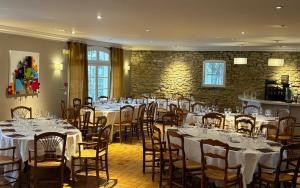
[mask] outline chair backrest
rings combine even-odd
[[[158,110],[159,109],[163,109],[168,110],[168,99],[166,98],[160,98],[156,99],[156,101]]]
[[[73,106],[75,109],[79,109],[82,103],[81,104],[81,99],[79,98],[74,98],[73,101]]]
[[[242,114],[243,115],[236,115],[235,118],[235,128],[237,132],[248,134],[250,137],[252,133],[254,128],[255,128],[255,124],[256,118],[254,116]]]
[[[177,108],[177,105],[176,105],[172,103],[170,103],[169,106],[169,111],[170,113],[174,113],[174,115]]]
[[[291,136],[291,141],[293,138],[296,121],[296,118],[291,116],[286,116],[288,117],[283,117],[279,119],[278,124],[278,129],[277,129],[275,141],[277,141],[279,135],[282,135]]]
[[[272,124],[262,124],[260,127],[260,131],[261,133],[266,135],[267,140],[271,140],[271,137],[269,136],[274,135],[275,135],[277,131],[277,126]]]
[[[101,116],[97,117],[96,123],[96,127],[99,128],[104,128],[106,125],[107,121],[107,117],[105,116]]]
[[[178,108],[175,110],[175,113],[177,117],[177,126],[182,126],[184,122],[184,115],[185,117],[184,112],[182,109]]]
[[[91,97],[86,97],[85,100],[85,105],[93,106],[93,98]]]
[[[200,141],[201,155],[201,160],[202,166],[203,168],[201,169],[203,174],[205,174],[205,171],[208,169],[216,169],[223,170],[224,172],[224,184],[225,186],[228,179],[228,171],[227,173],[228,167],[228,161],[229,145],[218,140],[206,139]],[[218,160],[218,164],[224,164],[224,168],[211,164],[207,161],[210,161],[212,158],[213,162],[215,158],[216,159]],[[219,149],[214,149],[211,147],[215,147]],[[220,152],[220,149],[224,150],[222,151],[224,152]]]
[[[95,120],[96,122],[95,117],[95,107],[93,107],[88,105],[85,105],[81,106],[79,110],[80,116],[82,119],[86,111],[89,111],[90,113],[90,115],[89,124],[93,124],[91,125],[95,126]]]
[[[152,131],[151,138],[153,150],[156,149],[156,150],[158,149],[160,153],[161,157],[162,157],[163,152],[163,148],[162,139],[160,127],[159,129],[157,126],[153,125],[152,127]]]
[[[276,113],[277,117],[281,118],[290,116],[290,110],[285,108],[279,108],[281,109],[277,109],[277,115]]]
[[[192,112],[200,111],[201,110],[201,106],[204,106],[206,104],[203,102],[196,102],[191,105]]]
[[[178,107],[185,111],[189,112],[191,107],[191,103],[190,99],[186,98],[179,98],[178,101]]]
[[[224,129],[225,116],[223,114],[214,112],[209,113],[205,114],[202,118],[202,123],[205,125],[213,126],[214,127]]]
[[[183,135],[178,134],[178,132],[174,130],[168,130],[167,133],[167,139],[169,155],[169,161],[171,166],[173,162],[179,159],[183,160],[182,161],[183,170],[184,169],[186,169],[186,161],[184,143],[184,139]]]
[[[145,111],[146,109],[146,104],[141,104],[139,107],[138,111],[137,120],[138,125],[141,123],[143,123]]]
[[[61,100],[60,104],[61,114],[61,118],[63,119],[67,119],[66,109],[67,110],[66,104],[64,100]]]
[[[96,99],[98,99],[98,101],[107,101],[108,99],[108,97],[106,96],[100,96]]]
[[[99,136],[98,134],[97,149],[96,147],[97,153],[97,157],[99,157],[99,153],[104,150],[107,152],[109,143],[110,141],[110,136],[112,128],[112,125],[108,125],[100,129]]]
[[[121,122],[132,123],[133,119],[134,111],[134,107],[130,105],[124,105],[126,106],[122,106],[120,109],[120,124]]]
[[[34,136],[34,166],[37,167],[38,163],[48,161],[53,161],[60,162],[60,165],[64,165],[65,159],[65,151],[66,141],[67,135],[56,132],[48,132],[37,135]],[[39,155],[41,151],[43,151],[43,155]]]
[[[244,114],[248,115],[259,114],[259,111],[260,107],[253,105],[245,105],[247,106],[243,106],[243,114]]]
[[[83,113],[83,117],[80,117],[79,130],[81,131],[82,135],[84,138],[85,140],[86,138],[86,136],[88,132],[88,129],[90,121],[88,120],[90,120],[90,116],[91,112],[90,111],[86,111]]]
[[[291,144],[283,146],[282,147],[280,151],[280,155],[275,172],[275,182],[279,182],[279,178],[281,174],[289,174],[293,175],[293,182],[296,182],[298,175],[300,163],[300,157],[299,153],[300,149],[300,143],[296,143],[298,144]]]
[[[18,106],[16,107],[11,109],[11,115],[12,119],[16,117],[17,116],[21,118],[32,118],[32,108],[30,107],[22,106]]]
[[[162,122],[164,126],[164,127],[169,125],[169,126],[173,127],[174,126],[178,126],[178,116],[174,113],[167,113],[163,115],[162,118]]]
[[[78,127],[78,123],[80,122],[80,118],[78,113],[76,109],[72,107],[68,108],[66,110],[66,116],[67,122],[71,124],[76,127]]]

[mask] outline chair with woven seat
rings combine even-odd
[[[121,144],[123,140],[122,138],[123,134],[122,132],[124,129],[125,133],[125,141],[127,137],[127,129],[128,127],[133,137],[133,126],[132,126],[134,111],[134,107],[130,105],[126,105],[122,107],[121,106],[119,113],[119,122],[114,124],[114,126],[119,134],[119,140]]]
[[[82,103],[80,98],[74,98],[73,101],[73,106],[75,109],[79,109],[82,104]]]
[[[86,97],[85,100],[85,105],[92,106],[93,106],[93,98],[91,97]]]
[[[277,108],[276,117],[277,117],[281,118],[290,116],[291,114],[289,109],[285,108],[279,108],[278,110]]]
[[[206,114],[202,117],[202,123],[205,125],[212,126],[212,127],[224,129],[225,116],[223,114],[215,112],[211,112]]]
[[[194,112],[200,112],[201,111],[201,107],[205,105],[205,103],[203,102],[194,102],[191,106],[191,111]]]
[[[288,142],[293,140],[294,131],[296,122],[296,118],[291,116],[287,116],[289,117],[284,117],[279,119],[277,128],[276,133],[275,135],[270,135],[270,139],[277,142],[281,142],[281,143],[285,144]]]
[[[191,109],[191,103],[190,99],[186,98],[179,98],[177,102],[178,108],[182,109],[184,113],[185,114],[189,113]]]
[[[280,151],[280,155],[276,168],[273,168],[260,163],[258,165],[258,172],[256,175],[257,181],[260,188],[262,185],[266,185],[266,187],[272,187],[269,185],[274,185],[274,187],[278,188],[282,187],[279,185],[284,184],[286,188],[287,187],[292,187],[296,188],[298,172],[299,172],[300,161],[300,157],[299,153],[300,149],[300,145],[299,143],[297,144],[293,144],[287,145],[282,147]]]
[[[65,162],[65,151],[66,141],[67,135],[56,132],[47,132],[34,136],[34,150],[29,150],[29,159],[28,164],[30,169],[29,172],[29,180],[34,179],[33,182],[29,181],[29,185],[32,182],[34,187],[41,187],[37,185],[42,181],[45,181],[45,183],[51,183],[56,182],[60,185],[55,187],[63,187],[64,174]],[[43,180],[38,177],[41,169],[55,169],[59,170],[60,174],[59,180],[55,180],[52,178],[47,177]],[[43,151],[43,154],[40,154],[40,151]]]
[[[243,114],[250,115],[259,114],[260,107],[253,105],[245,105],[247,106],[243,106]]]
[[[186,118],[186,114],[185,114],[184,110],[183,110],[179,108],[178,107],[175,111],[175,115],[177,116],[177,126],[183,126],[185,118]]]
[[[87,176],[88,174],[88,170],[91,169],[95,170],[96,172],[97,183],[97,187],[99,187],[99,171],[105,171],[107,181],[109,180],[108,161],[108,148],[110,137],[112,126],[108,125],[103,128],[100,129],[97,138],[98,138],[96,142],[86,142],[78,143],[78,154],[77,152],[74,156],[73,155],[71,161],[72,179],[73,183],[76,179],[75,177],[78,172],[85,171],[85,175]],[[89,162],[90,160],[95,162],[94,163],[90,163],[95,166],[93,166],[92,167]],[[79,170],[75,170],[76,165],[77,166],[81,167],[80,168]],[[76,163],[76,161],[79,161],[79,165],[74,163]],[[81,163],[83,159],[84,163]]]
[[[178,125],[178,116],[176,114],[172,113],[168,113],[164,115],[163,114],[162,120],[162,124],[163,136],[163,140],[165,140],[165,134],[166,128],[170,127],[174,127],[172,126],[177,127]]]
[[[266,139],[269,140],[274,140],[274,135],[276,135],[277,130],[277,126],[272,124],[262,124],[260,127],[260,132],[265,135],[266,135]]]
[[[236,132],[247,134],[249,136],[251,136],[255,127],[256,118],[254,116],[242,114],[240,115],[236,115],[235,118],[235,126]]]
[[[141,133],[139,132],[144,131],[144,126],[143,129],[140,129],[140,124],[143,124],[144,120],[144,116],[146,108],[146,104],[142,104],[140,105],[139,105],[137,117],[133,122],[133,127],[136,131],[138,140],[139,138]]]
[[[169,106],[169,111],[170,113],[174,113],[174,115],[177,108],[177,105],[176,105],[172,103],[170,103]]]
[[[168,130],[167,133],[168,152],[169,154],[169,184],[172,188],[172,185],[185,188],[190,181],[187,181],[188,178],[191,178],[196,175],[199,175],[201,171],[201,163],[186,159],[185,155],[184,140],[184,136],[179,134],[177,131],[172,130]],[[175,172],[177,171],[181,172],[179,177],[175,177]]]
[[[166,98],[158,98],[160,99],[156,99],[157,105],[156,117],[157,121],[161,121],[162,119],[161,120],[162,115],[166,114],[168,111],[168,99]]]
[[[153,124],[154,126],[155,120],[155,116],[157,105],[155,102],[151,102],[150,104],[149,102],[146,112],[146,118],[145,116],[144,122],[146,123],[147,133],[148,137],[150,134],[150,129]]]
[[[88,128],[90,132],[96,132],[97,126],[96,128],[95,120],[96,122],[95,118],[96,119],[95,115],[96,117],[95,107],[87,105],[82,105],[79,110],[80,116],[82,119],[83,117],[85,112],[89,111],[90,112],[90,116],[89,121]]]
[[[89,111],[87,111],[83,113],[83,117],[80,116],[79,119],[79,124],[78,128],[81,132],[83,139],[86,140],[88,136],[89,130],[90,116],[91,112]]]
[[[78,112],[75,108],[71,107],[69,108],[67,108],[66,111],[66,118],[67,122],[78,128],[79,127],[80,119]]]
[[[11,117],[12,119],[16,117],[23,118],[32,118],[32,108],[30,107],[22,106],[18,106],[16,107],[11,109]]]
[[[156,171],[155,170],[156,167],[158,167],[160,176],[159,181],[159,187],[163,186],[162,185],[162,181],[164,180],[168,180],[168,178],[163,178],[163,174],[165,171],[165,166],[168,165],[169,161],[169,154],[166,149],[166,143],[163,141],[162,140],[161,131],[157,126],[153,125],[152,130],[152,137],[151,141],[152,141],[153,152],[152,157],[152,181],[154,181]],[[155,163],[158,163],[158,166],[155,165]]]
[[[201,172],[201,187],[207,187],[206,185],[207,179],[218,181],[223,181],[223,187],[226,188],[235,185],[239,185],[240,188],[243,188],[242,181],[241,166],[240,164],[233,166],[229,166],[228,161],[229,145],[217,140],[208,139],[206,140],[200,140],[201,156],[202,169]],[[225,164],[221,167],[216,165],[218,164]],[[212,149],[212,147],[217,148],[219,149]],[[219,151],[222,150],[222,152]]]
[[[15,156],[15,152],[16,148],[14,145],[13,147],[1,148],[0,149],[1,152],[7,152],[10,154],[6,155],[0,155],[0,167],[4,169],[2,170],[1,171],[0,176],[1,178],[5,178],[13,181],[9,181],[5,183],[1,182],[0,185],[0,186],[4,186],[12,184],[18,182],[19,187],[23,187],[21,185],[20,179],[21,181],[21,160],[16,158]],[[18,177],[16,178],[12,177],[9,173],[11,173],[15,172],[16,170],[18,173]]]
[[[101,116],[97,117],[95,125],[95,128],[93,132],[87,133],[86,138],[86,140],[90,140],[93,141],[98,139],[99,130],[105,127],[107,123],[107,117],[105,116]]]

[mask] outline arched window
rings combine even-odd
[[[91,97],[95,100],[100,96],[108,96],[109,98],[110,86],[110,77],[111,67],[110,50],[105,48],[100,47],[96,47],[92,46],[94,47],[88,47],[88,93],[89,97]]]

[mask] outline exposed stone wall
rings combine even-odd
[[[257,98],[264,99],[264,83],[265,79],[271,79],[280,80],[281,75],[289,75],[290,83],[293,89],[300,92],[300,52],[242,52],[242,56],[248,57],[248,65],[233,65],[233,58],[240,56],[240,52],[186,52],[164,51],[132,51],[130,61],[130,89],[131,95],[138,95],[145,93],[161,92],[167,96],[177,92],[181,93],[187,96],[191,93],[197,100],[204,100],[207,102],[211,102],[218,98],[221,106],[233,107],[238,104],[238,95],[242,95],[245,90],[257,91]],[[226,86],[223,88],[212,88],[202,87],[202,72],[204,60],[226,60]],[[267,66],[268,58],[278,56],[285,59],[285,63],[283,67],[271,67]]]

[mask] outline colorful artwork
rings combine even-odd
[[[17,95],[23,95],[34,94],[39,92],[40,85],[39,80],[39,55],[40,54],[31,52],[15,51],[11,50],[10,53],[10,71],[9,78],[8,95],[12,96]]]

